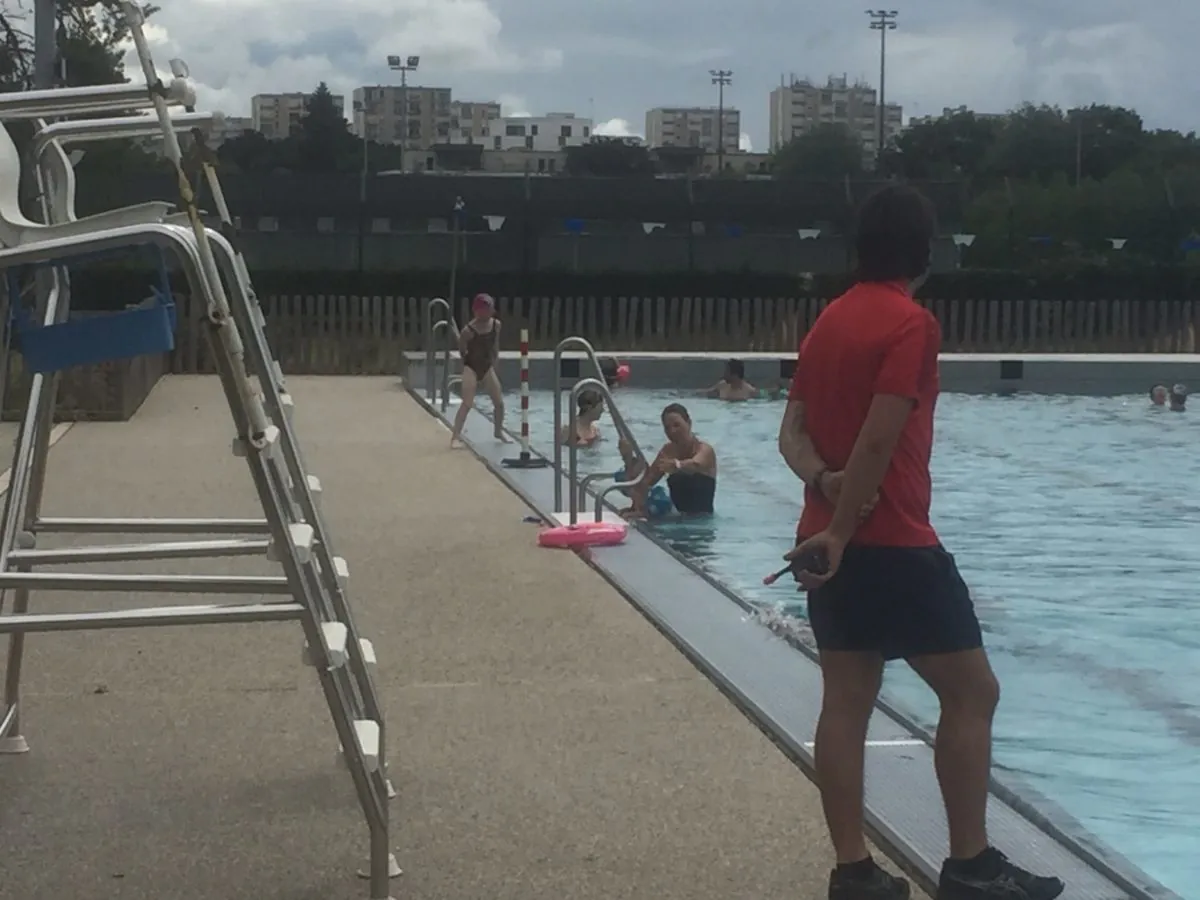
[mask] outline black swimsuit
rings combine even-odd
[[[680,471],[672,474],[667,478],[667,486],[674,508],[682,514],[689,515],[710,514],[714,512],[714,504],[716,485],[715,476],[699,472]]]
[[[498,329],[494,322],[491,331],[480,333],[469,322],[463,329],[467,334],[466,350],[463,356],[463,365],[473,371],[478,379],[483,379],[494,366],[497,356],[497,339]]]

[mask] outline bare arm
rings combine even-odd
[[[834,516],[829,530],[847,539],[853,534],[860,520],[859,511],[877,494],[890,464],[893,452],[916,402],[908,397],[878,394],[873,399],[863,426],[857,438],[849,459]]]
[[[702,443],[694,456],[688,459],[676,461],[676,468],[683,471],[709,471],[715,468],[716,461],[714,449],[708,443]]]
[[[805,407],[803,402],[798,400],[790,400],[785,410],[778,437],[778,449],[786,464],[804,484],[818,487],[824,473],[829,471],[826,463],[817,452],[805,427]]]
[[[721,386],[724,382],[720,382],[710,387],[696,392],[701,396],[706,396],[704,397],[714,398],[719,396]]]

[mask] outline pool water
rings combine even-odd
[[[1177,414],[1150,408],[1145,398],[944,396],[940,398],[934,459],[934,523],[971,586],[1003,693],[996,726],[995,760],[1001,773],[1014,773],[1083,824],[1094,835],[1187,900],[1200,900],[1200,855],[1194,851],[1200,828],[1200,446],[1200,412]],[[803,618],[803,600],[789,581],[765,588],[761,578],[779,567],[794,533],[803,491],[775,450],[783,402],[729,404],[664,392],[621,390],[618,406],[649,457],[663,441],[659,417],[664,404],[683,400],[692,415],[697,434],[715,446],[719,460],[718,512],[712,519],[656,525],[663,539],[748,600],[772,610]],[[885,697],[929,727],[936,723],[937,700],[906,666],[888,667]],[[611,471],[619,466],[614,429],[607,418],[600,423],[607,440],[580,453],[580,472]],[[547,454],[552,448],[552,394],[535,391],[530,403],[532,443]]]

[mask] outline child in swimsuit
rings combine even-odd
[[[605,408],[603,399],[597,391],[584,391],[577,398],[576,434],[572,437],[577,446],[590,446],[603,438],[596,423],[603,414]],[[565,445],[572,441],[569,424],[563,426],[558,440]]]
[[[451,447],[461,446],[461,433],[480,384],[484,387],[493,403],[494,417],[494,433],[497,440],[507,443],[511,442],[503,430],[504,405],[502,395],[502,388],[494,367],[499,355],[500,322],[495,316],[495,302],[489,294],[479,294],[474,299],[472,306],[473,318],[460,330],[458,346],[463,365],[461,389],[461,404],[456,414],[451,439]]]

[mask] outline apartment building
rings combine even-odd
[[[455,101],[450,102],[450,142],[471,144],[478,143],[491,147],[493,135],[498,133],[497,126],[501,118],[501,107],[498,102],[484,101]]]
[[[740,112],[737,108],[726,107],[722,110],[717,107],[663,107],[649,110],[646,115],[646,142],[651,147],[668,147],[673,146],[701,148],[707,153],[716,153],[719,140],[725,152],[737,152],[740,144],[741,127]]]
[[[935,116],[911,117],[908,123],[909,127],[916,125],[931,124],[936,121],[970,113],[978,120],[1001,120],[1007,118],[1007,113],[983,113],[972,110],[963,104],[957,107],[944,107],[940,116]]]
[[[770,148],[774,150],[793,139],[825,124],[840,124],[846,126],[862,141],[865,157],[873,160],[877,153],[878,101],[876,89],[862,82],[850,83],[846,77],[829,77],[823,86],[793,75],[770,93]],[[894,140],[903,128],[903,113],[901,105],[888,103],[885,107],[884,124],[885,143]]]
[[[406,149],[426,149],[437,143],[451,143],[453,113],[450,88],[417,86],[378,85],[356,88],[353,93],[353,111],[352,130],[357,136],[384,143],[402,144]]]
[[[490,143],[486,146],[492,150],[511,150],[522,149],[540,152],[554,152],[568,147],[583,145],[591,139],[593,124],[592,119],[578,117],[571,113],[550,113],[544,116],[506,117],[498,119],[492,128]]]
[[[275,94],[257,94],[251,98],[251,116],[252,128],[272,140],[287,138],[298,128],[307,108],[311,93],[294,92]],[[336,108],[341,115],[345,116],[344,97],[334,94],[333,99]]]

